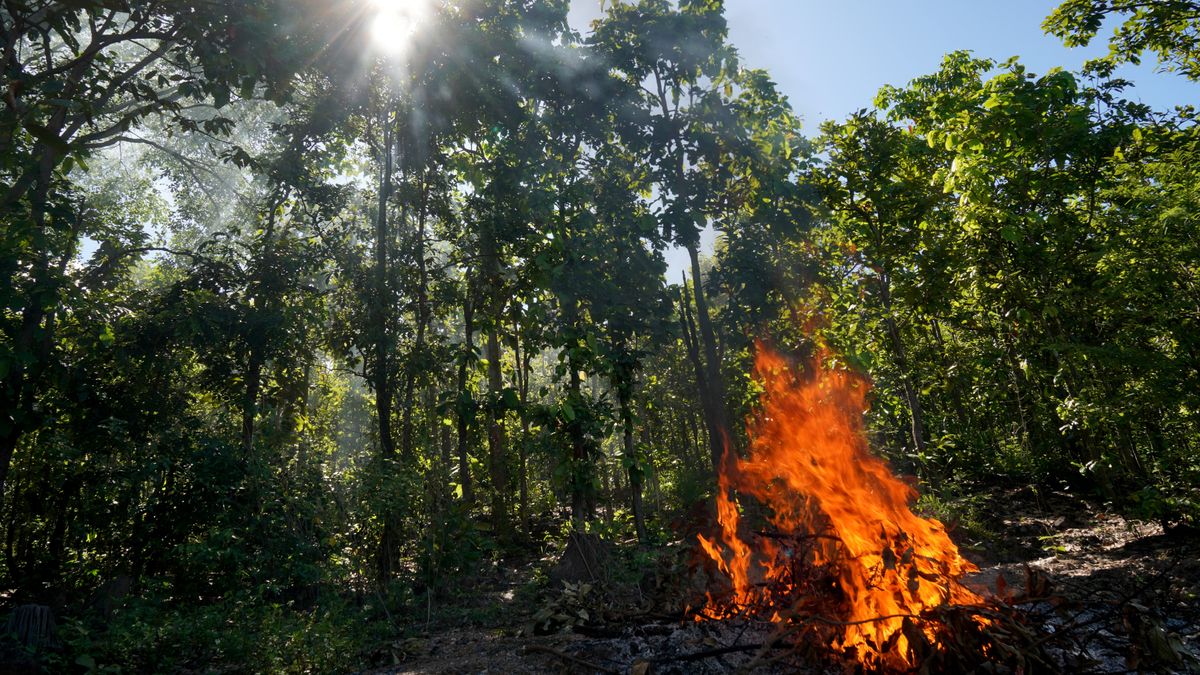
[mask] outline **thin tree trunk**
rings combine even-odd
[[[691,446],[695,455],[699,458],[703,458],[703,454],[702,446],[704,442],[703,437],[703,431],[701,427],[702,417],[698,423],[697,416],[692,410],[686,416],[686,420],[690,432],[691,440]],[[714,465],[714,470],[716,469],[716,465]],[[710,463],[711,461],[711,453],[710,455]]]
[[[241,459],[243,463],[248,462],[252,453],[257,411],[257,403],[261,386],[262,370],[264,363],[262,348],[256,344],[251,347],[245,379],[245,390],[242,403],[242,423],[241,427],[242,455]]]
[[[518,483],[519,489],[518,518],[522,533],[529,534],[528,475],[528,447],[530,435],[530,426],[527,412],[529,383],[530,359],[528,344],[522,350],[521,341],[519,304],[517,304],[514,319],[513,331],[514,339],[514,375],[520,404],[521,436],[519,443]]]
[[[376,299],[372,302],[375,360],[372,379],[376,398],[376,409],[381,455],[387,459],[395,455],[395,446],[391,424],[391,413],[392,395],[388,335],[388,323],[390,303],[388,289],[389,230],[387,219],[388,198],[391,192],[393,139],[390,113],[385,115],[383,171],[380,179],[375,238],[375,251],[376,273],[375,283]]]
[[[587,443],[583,435],[581,434],[587,454],[588,467],[592,473],[602,481],[606,481],[608,476],[601,458],[598,447]],[[587,501],[586,508],[590,518],[594,519],[598,509],[598,501],[602,491],[607,492],[608,486],[606,482],[601,483],[600,490],[595,489],[596,483],[592,480],[585,493]],[[588,403],[590,404],[599,398],[597,383],[598,379],[596,375],[590,375],[587,379],[590,388]],[[611,513],[606,512],[606,519],[611,522]],[[582,424],[579,429],[582,433]]]
[[[649,474],[651,478],[650,484],[654,507],[654,513],[656,518],[661,518],[661,502],[662,500],[657,468],[653,464],[653,452],[646,457],[646,462],[650,469]],[[650,449],[653,447],[650,429],[649,415],[647,410],[646,415],[643,419],[643,423],[641,427],[641,440],[643,448]],[[643,481],[646,474],[643,470],[641,478]]]
[[[66,557],[65,551],[66,547],[65,537],[72,503],[82,487],[82,480],[77,476],[68,480],[61,493],[58,502],[53,510],[54,524],[49,538],[47,547],[49,560],[40,566],[45,570],[47,579],[57,579]]]
[[[472,284],[468,281],[463,304],[464,336],[464,348],[466,352],[459,361],[457,387],[458,395],[456,407],[457,413],[457,435],[459,470],[459,483],[462,489],[462,499],[467,507],[473,506],[475,500],[474,489],[470,468],[470,429],[473,418],[473,405],[469,401],[469,393],[467,387],[468,363],[474,352],[474,306]],[[466,276],[470,279],[470,269]]]
[[[591,476],[588,465],[589,459],[577,412],[576,418],[570,421],[568,427],[572,443],[572,455],[573,465],[571,485],[572,505],[572,517],[576,531],[583,531],[585,523],[593,519],[594,515],[590,510],[586,492],[590,489]],[[582,401],[578,369],[574,359],[568,356],[569,376],[569,400],[577,403]]]
[[[721,372],[719,355],[704,288],[698,253],[698,232],[696,238],[684,242],[689,258],[693,282],[693,293],[699,330],[697,335],[693,331],[693,341],[697,349],[688,351],[703,351],[705,362],[702,366],[694,356],[697,386],[700,391],[705,420],[709,433],[710,453],[713,459],[714,474],[721,471],[729,436],[725,404],[726,392]],[[674,147],[671,186],[677,200],[686,200],[689,196],[689,187],[686,180],[687,150],[682,138],[683,125],[679,124],[670,140]],[[668,99],[669,87],[657,65],[653,70],[655,90],[662,113],[666,118],[676,121],[679,113],[678,101],[673,114]],[[689,304],[685,299],[685,308]]]
[[[452,461],[452,444],[451,429],[449,425],[437,424],[440,436],[439,443],[440,458],[438,474],[439,494],[441,500],[440,511],[444,511],[446,506],[449,502],[448,488]]]
[[[380,179],[375,237],[376,287],[375,301],[372,305],[375,357],[373,377],[376,400],[376,410],[381,455],[386,465],[395,455],[395,443],[391,424],[392,406],[392,386],[388,334],[390,295],[388,291],[389,232],[387,212],[392,180],[393,144],[392,123],[390,110],[384,113],[384,144],[383,169]],[[386,583],[391,580],[395,566],[396,533],[393,513],[390,503],[382,514],[383,526],[378,554],[378,568],[381,581]]]
[[[971,426],[961,392],[961,377],[957,372],[950,380],[949,388],[956,418],[962,433],[971,428]],[[947,346],[942,334],[940,322],[936,319],[930,319],[930,325],[933,337],[938,345],[943,371],[947,373],[951,372],[951,361],[948,353]]]
[[[502,424],[503,413],[494,409],[489,416],[488,440],[490,477],[493,489],[492,498],[492,517],[494,529],[498,536],[508,532],[507,505],[507,467],[504,431]],[[494,402],[499,399],[503,386],[500,358],[501,358],[499,330],[494,322],[487,335],[488,380],[489,392]]]
[[[718,403],[709,377],[710,373],[701,358],[698,331],[691,310],[691,299],[686,291],[687,285],[686,280],[681,295],[682,308],[681,319],[686,348],[696,374],[697,389],[703,412],[703,417],[708,433],[709,455],[714,474],[720,474],[725,450],[723,439],[723,427],[717,425],[719,414],[716,410]]]
[[[643,474],[642,463],[634,441],[634,418],[632,410],[630,384],[621,384],[617,387],[623,425],[623,445],[625,460],[628,467],[628,474],[631,496],[631,503],[638,540],[643,544],[647,542],[642,493],[643,489],[642,480]]]
[[[481,229],[481,254],[486,297],[485,309],[488,320],[487,327],[486,346],[488,393],[494,403],[499,400],[503,387],[501,364],[500,328],[503,314],[503,300],[501,293],[500,253],[496,230],[496,223],[488,221]],[[501,536],[507,534],[509,527],[507,512],[507,465],[502,413],[493,406],[488,417],[488,466],[492,489],[492,520],[494,531]]]
[[[680,446],[682,449],[682,455],[686,460],[691,461],[692,456],[696,455],[695,440],[682,413],[672,411],[671,418],[674,423]]]
[[[917,386],[909,367],[906,351],[893,315],[893,310],[890,292],[890,279],[882,273],[879,278],[882,303],[885,315],[885,324],[897,366],[901,373],[902,385],[910,413],[910,437],[918,454],[924,455],[926,443],[924,416]]]
[[[608,462],[598,461],[597,466],[600,476],[601,487],[600,494],[596,496],[602,498],[602,508],[604,516],[604,520],[610,527],[613,519],[612,505],[614,498],[614,494],[617,490],[616,483],[613,477],[610,473],[610,468]]]
[[[22,432],[17,424],[11,424],[0,437],[0,513],[3,513],[4,498],[7,476],[16,447],[19,442]]]
[[[245,379],[245,390],[242,405],[242,463],[248,462],[251,458],[256,427],[259,400],[266,361],[267,344],[269,337],[261,321],[254,321],[246,327],[249,349]],[[275,297],[278,290],[272,276],[276,265],[274,233],[276,226],[276,212],[283,200],[283,195],[274,194],[267,204],[267,212],[262,234],[262,254],[256,264],[255,276],[265,292],[262,304],[258,311],[267,316],[271,314],[276,304]]]
[[[706,375],[708,382],[708,393],[711,399],[706,423],[709,429],[710,445],[715,458],[715,466],[720,466],[729,440],[726,405],[726,390],[720,368],[720,359],[714,331],[711,321],[701,273],[698,252],[695,246],[689,246],[688,251],[691,264],[693,283],[693,292],[696,308],[696,321],[699,327],[699,335],[706,363]]]
[[[573,525],[577,531],[583,531],[585,523],[594,519],[594,500],[589,499],[595,467],[591,463],[592,459],[589,454],[580,418],[581,411],[577,410],[573,419],[568,422],[568,431],[572,446],[571,494]],[[580,369],[574,354],[576,350],[568,348],[568,401],[574,407],[582,404]],[[575,298],[564,299],[567,322],[576,336],[580,334],[578,320],[579,307]]]
[[[418,270],[418,285],[416,291],[417,308],[416,306],[417,322],[414,344],[406,378],[401,440],[402,457],[409,458],[413,457],[412,438],[413,397],[418,373],[423,369],[426,331],[429,321],[428,298],[428,275],[425,254],[426,224],[429,186],[428,181],[423,179],[421,198],[417,220],[416,243],[416,255]]]

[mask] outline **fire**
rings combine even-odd
[[[799,376],[783,357],[759,345],[755,370],[764,388],[761,413],[749,424],[751,446],[748,459],[727,456],[720,474],[717,503],[718,537],[698,536],[701,547],[733,584],[729,597],[710,598],[701,618],[753,615],[774,621],[819,624],[834,648],[856,656],[865,666],[904,669],[914,667],[920,650],[938,640],[927,613],[941,606],[979,603],[980,598],[957,582],[976,567],[962,558],[940,522],[915,515],[909,506],[917,491],[891,473],[884,461],[870,454],[862,423],[869,385],[863,378],[845,370],[824,368],[815,362],[809,375]],[[761,507],[774,530],[755,534],[742,531],[737,498],[751,497],[750,507]]]

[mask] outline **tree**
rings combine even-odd
[[[1175,71],[1194,81],[1200,78],[1200,44],[1197,39],[1200,22],[1200,3],[1184,0],[1068,0],[1057,7],[1043,23],[1043,29],[1071,47],[1087,45],[1095,38],[1107,18],[1116,15],[1121,19],[1109,41],[1110,53],[1106,60],[1111,64],[1140,63],[1143,54],[1148,51],[1153,53],[1168,70]]]
[[[646,0],[638,3],[616,4],[596,27],[590,42],[619,72],[622,83],[640,93],[641,105],[625,114],[627,134],[651,164],[658,195],[658,213],[664,238],[688,250],[691,267],[690,302],[695,304],[696,341],[696,381],[705,412],[712,465],[719,468],[729,438],[727,388],[699,255],[700,233],[706,226],[733,226],[728,220],[750,198],[771,199],[766,193],[788,177],[792,146],[798,142],[795,117],[763,73],[739,69],[736,51],[725,42],[727,31],[721,1],[685,1],[676,8],[664,0]],[[758,159],[774,155],[784,168],[763,181],[770,186],[760,195],[754,170],[764,166]],[[762,143],[774,149],[763,155]]]
[[[36,403],[56,356],[56,299],[65,283],[65,268],[79,244],[81,220],[72,214],[68,173],[89,154],[116,143],[134,126],[154,116],[165,116],[182,128],[221,133],[232,123],[219,115],[200,120],[188,115],[188,104],[211,97],[218,108],[229,101],[234,90],[249,96],[261,82],[277,100],[286,97],[292,72],[288,64],[303,62],[307,41],[299,34],[276,40],[276,22],[260,20],[284,10],[265,2],[226,3],[198,8],[189,3],[153,2],[127,12],[107,2],[37,3],[4,6],[0,49],[9,82],[0,119],[0,173],[8,186],[0,199],[0,215],[7,225],[0,248],[5,252],[5,292],[0,407],[9,412],[0,425],[0,497],[14,451],[23,435],[39,425]],[[257,49],[260,44],[279,45],[274,50]]]
[[[843,124],[825,123],[819,146],[828,156],[828,162],[812,173],[812,179],[820,188],[842,244],[853,247],[848,261],[858,277],[871,279],[867,289],[880,311],[873,319],[882,323],[911,422],[909,438],[914,453],[925,455],[927,439],[926,424],[920,394],[921,386],[917,369],[910,362],[909,351],[901,334],[901,322],[906,320],[894,298],[897,284],[906,287],[900,293],[919,284],[919,276],[926,271],[914,255],[921,251],[921,225],[929,221],[943,194],[931,186],[927,144],[867,112],[859,112]]]

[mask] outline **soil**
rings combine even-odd
[[[1129,520],[1067,493],[1037,493],[1027,489],[990,494],[975,506],[980,527],[951,529],[964,552],[981,570],[963,581],[986,597],[1007,598],[1034,629],[1051,637],[1045,650],[1060,672],[1200,672],[1200,541],[1193,532],[1165,532],[1159,524]],[[609,591],[584,596],[568,609],[594,604],[587,620],[564,624],[556,634],[539,635],[531,628],[535,612],[562,597],[550,591],[524,603],[512,602],[514,583],[510,573],[503,584],[490,589],[481,586],[477,602],[509,602],[509,606],[483,625],[437,626],[390,646],[392,665],[368,671],[373,674],[599,672],[644,674],[730,672],[746,665],[769,637],[766,628],[728,622],[696,622],[650,609],[637,583],[603,582]],[[785,672],[798,672],[795,660]]]
[[[964,581],[982,594],[1041,595],[1054,598],[1059,607],[1028,605],[1029,612],[1046,614],[1044,630],[1074,630],[1074,653],[1058,654],[1067,669],[1090,672],[1200,672],[1200,535],[1192,529],[1165,531],[1160,523],[1126,519],[1093,502],[1062,492],[1039,494],[1028,489],[991,495],[981,510],[996,515],[984,523],[997,534],[983,545],[963,549],[981,570]],[[1030,580],[1044,587],[1030,590]]]

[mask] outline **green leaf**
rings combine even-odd
[[[503,390],[502,395],[502,402],[505,408],[509,410],[516,410],[520,404],[519,398],[515,389],[508,387]]]

